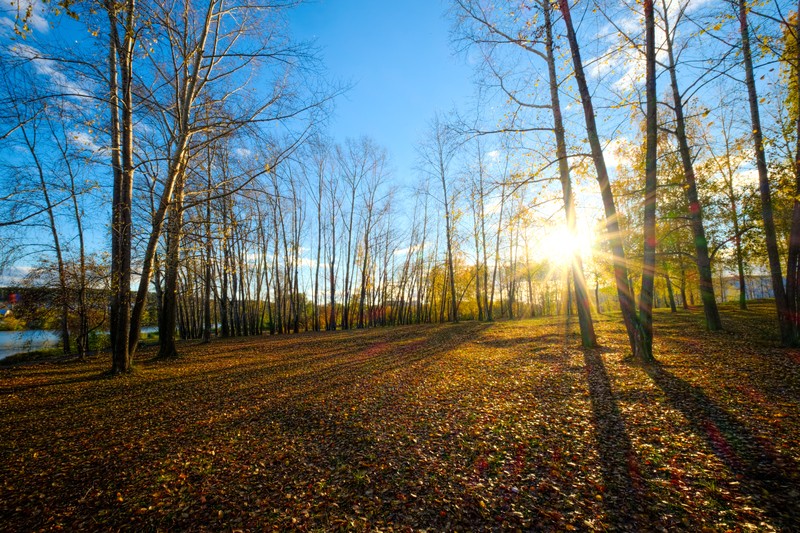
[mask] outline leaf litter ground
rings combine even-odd
[[[771,305],[760,303],[747,312],[724,307],[724,333],[705,332],[701,312],[657,313],[656,352],[660,364],[645,367],[627,360],[624,333],[615,315],[597,317],[602,348],[581,350],[576,325],[563,318],[421,326],[229,340],[182,346],[183,357],[173,361],[153,360],[153,351],[143,350],[133,376],[106,378],[107,355],[84,362],[57,362],[0,369],[0,530],[221,530],[382,531],[445,530],[800,531],[800,352],[776,346]]]

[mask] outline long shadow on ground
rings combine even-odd
[[[607,492],[605,500],[607,513],[614,528],[618,530],[647,530],[652,527],[638,511],[648,509],[651,505],[639,468],[638,460],[627,432],[625,423],[612,389],[610,380],[601,356],[602,347],[583,350],[592,408],[593,420],[596,431],[596,442]]]
[[[644,368],[655,384],[664,392],[669,403],[683,414],[692,426],[695,433],[705,439],[713,452],[739,479],[744,493],[775,520],[775,526],[784,531],[800,531],[800,500],[797,496],[797,486],[800,476],[797,465],[782,455],[767,441],[756,436],[734,416],[719,406],[699,388],[674,375],[657,363]]]
[[[352,487],[354,474],[350,469],[387,451],[385,443],[378,446],[367,426],[369,416],[400,399],[392,390],[408,387],[413,394],[416,379],[445,355],[480,332],[485,326],[466,328],[425,328],[428,336],[436,335],[436,342],[421,342],[417,330],[342,337],[335,355],[308,349],[286,361],[283,342],[264,342],[265,356],[258,347],[238,359],[216,352],[187,360],[200,372],[187,374],[181,370],[186,361],[165,362],[149,367],[165,375],[130,378],[83,389],[67,404],[47,388],[31,412],[5,435],[6,442],[23,442],[33,450],[42,450],[36,463],[18,456],[11,445],[0,447],[0,478],[13,478],[25,467],[27,482],[0,497],[1,530],[30,530],[46,527],[46,520],[56,520],[68,529],[131,527],[135,529],[191,529],[201,522],[212,530],[277,525],[283,529],[344,527],[357,514],[344,503],[375,509],[375,495],[338,493],[338,484]],[[310,494],[306,484],[303,505],[326,513],[305,516],[286,514],[288,482],[326,479],[335,486]],[[403,503],[400,514],[386,514],[399,524],[437,523],[422,508],[419,515]],[[371,466],[370,477],[395,477],[387,470],[375,471]],[[239,523],[230,522],[228,511],[239,509]],[[58,483],[44,489],[39,483],[57,478]],[[81,416],[68,416],[79,404]],[[79,378],[68,384],[90,380]],[[58,409],[64,416],[52,416]]]

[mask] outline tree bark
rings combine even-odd
[[[757,92],[755,82],[748,19],[748,9],[745,0],[738,0],[737,4],[740,27],[742,55],[748,98],[757,171],[759,176],[759,190],[761,201],[761,208],[770,274],[777,313],[781,342],[786,345],[792,345],[796,341],[781,270],[779,251],[772,204],[771,192],[762,133]]]
[[[656,253],[657,147],[657,102],[655,64],[655,29],[653,0],[644,0],[643,8],[645,21],[646,115],[645,192],[643,219],[643,255],[641,288],[639,300],[639,318],[642,334],[642,359],[649,361],[653,360],[653,307]]]
[[[630,289],[626,260],[614,198],[597,129],[591,95],[586,79],[580,54],[580,49],[574,29],[568,0],[559,0],[560,9],[566,27],[575,75],[584,113],[588,140],[590,145],[592,157],[597,173],[597,178],[604,207],[608,239],[612,253],[615,279],[622,316],[634,357],[642,359],[647,358],[641,326],[636,315],[633,297]]]
[[[109,68],[110,93],[109,102],[111,114],[111,153],[114,178],[112,198],[112,225],[111,312],[110,323],[112,350],[112,374],[129,373],[132,369],[132,355],[129,350],[129,329],[130,323],[132,222],[131,211],[134,170],[133,159],[133,101],[132,97],[133,77],[133,52],[135,41],[135,0],[126,0],[122,8],[124,34],[121,41],[118,29],[119,22],[117,5],[110,2],[106,3],[110,27]]]
[[[158,357],[163,358],[177,357],[178,353],[175,341],[175,334],[177,314],[177,301],[178,271],[180,263],[180,251],[183,221],[183,205],[184,189],[183,176],[180,176],[177,181],[174,201],[170,207],[167,234],[167,249],[165,263],[165,284],[161,316],[159,318],[159,348]]]
[[[556,142],[556,156],[558,160],[559,173],[566,214],[567,228],[570,234],[574,237],[577,233],[576,226],[575,203],[572,191],[572,185],[567,153],[565,133],[558,89],[559,84],[556,69],[552,25],[552,8],[549,0],[543,0],[542,5],[544,13],[546,41],[546,53],[548,68],[550,92]],[[581,256],[576,253],[570,265],[574,283],[576,300],[582,343],[584,347],[592,347],[598,345],[592,319],[588,294]]]

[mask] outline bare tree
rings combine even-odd
[[[555,152],[564,203],[567,226],[572,235],[576,234],[575,207],[567,150],[566,135],[559,94],[561,82],[558,77],[552,19],[553,7],[549,1],[538,2],[536,6],[543,16],[541,25],[525,29],[507,28],[500,20],[493,20],[491,10],[480,2],[457,0],[457,4],[463,25],[470,25],[474,30],[467,30],[466,38],[469,42],[487,47],[488,51],[484,52],[484,61],[498,84],[500,92],[519,109],[533,111],[550,111],[552,118],[552,126],[546,127],[539,124],[511,124],[505,129],[517,132],[529,132],[542,131],[554,134],[556,145]],[[541,103],[535,99],[530,99],[520,94],[531,92],[529,87],[519,90],[513,88],[509,75],[494,64],[493,50],[501,45],[511,45],[526,55],[545,62],[550,103]],[[570,268],[573,275],[582,341],[585,346],[594,346],[596,341],[581,258],[576,254]],[[532,26],[532,18],[525,23]],[[494,17],[498,19],[505,19],[514,17]],[[519,113],[511,113],[516,118]]]
[[[132,354],[129,346],[131,287],[132,220],[131,214],[135,166],[133,149],[134,123],[133,117],[134,51],[139,33],[139,17],[135,0],[129,0],[119,3],[106,0],[102,5],[108,17],[109,30],[108,69],[110,124],[110,148],[113,179],[111,232],[112,236],[111,257],[111,306],[110,327],[112,351],[112,374],[129,373],[132,368]]]
[[[448,192],[448,182],[451,178],[450,167],[461,145],[454,129],[441,120],[437,114],[431,122],[429,128],[429,137],[424,144],[419,147],[419,153],[423,168],[431,177],[438,180],[442,190],[442,201],[445,217],[446,264],[450,293],[450,302],[449,317],[451,321],[458,322],[458,301],[456,296],[453,254],[453,247],[454,231],[452,217],[452,191]]]
[[[591,95],[586,78],[579,45],[572,21],[571,10],[568,0],[559,0],[559,6],[566,28],[575,77],[584,113],[588,140],[591,150],[592,160],[596,169],[598,182],[605,211],[606,229],[613,259],[615,281],[623,319],[634,356],[641,359],[647,359],[650,355],[647,351],[640,322],[636,315],[633,297],[628,276],[628,270],[613,193],[597,128],[594,108]]]
[[[653,318],[652,313],[656,267],[656,214],[658,121],[657,112],[655,34],[655,21],[653,0],[644,0],[643,6],[644,10],[645,28],[646,109],[645,192],[643,223],[644,229],[642,282],[639,303],[639,316],[642,332],[642,350],[640,357],[645,360],[653,360]]]

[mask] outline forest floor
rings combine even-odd
[[[576,325],[559,318],[421,326],[229,340],[182,345],[183,356],[173,361],[154,360],[152,348],[140,353],[133,376],[107,378],[108,354],[83,362],[43,363],[0,369],[0,530],[292,530],[455,530],[800,531],[800,351],[777,346],[772,304],[760,303],[745,311],[723,305],[724,333],[706,333],[700,310],[656,313],[656,364],[645,367],[626,359],[625,336],[616,316],[599,315],[597,326],[602,348],[581,350]]]

